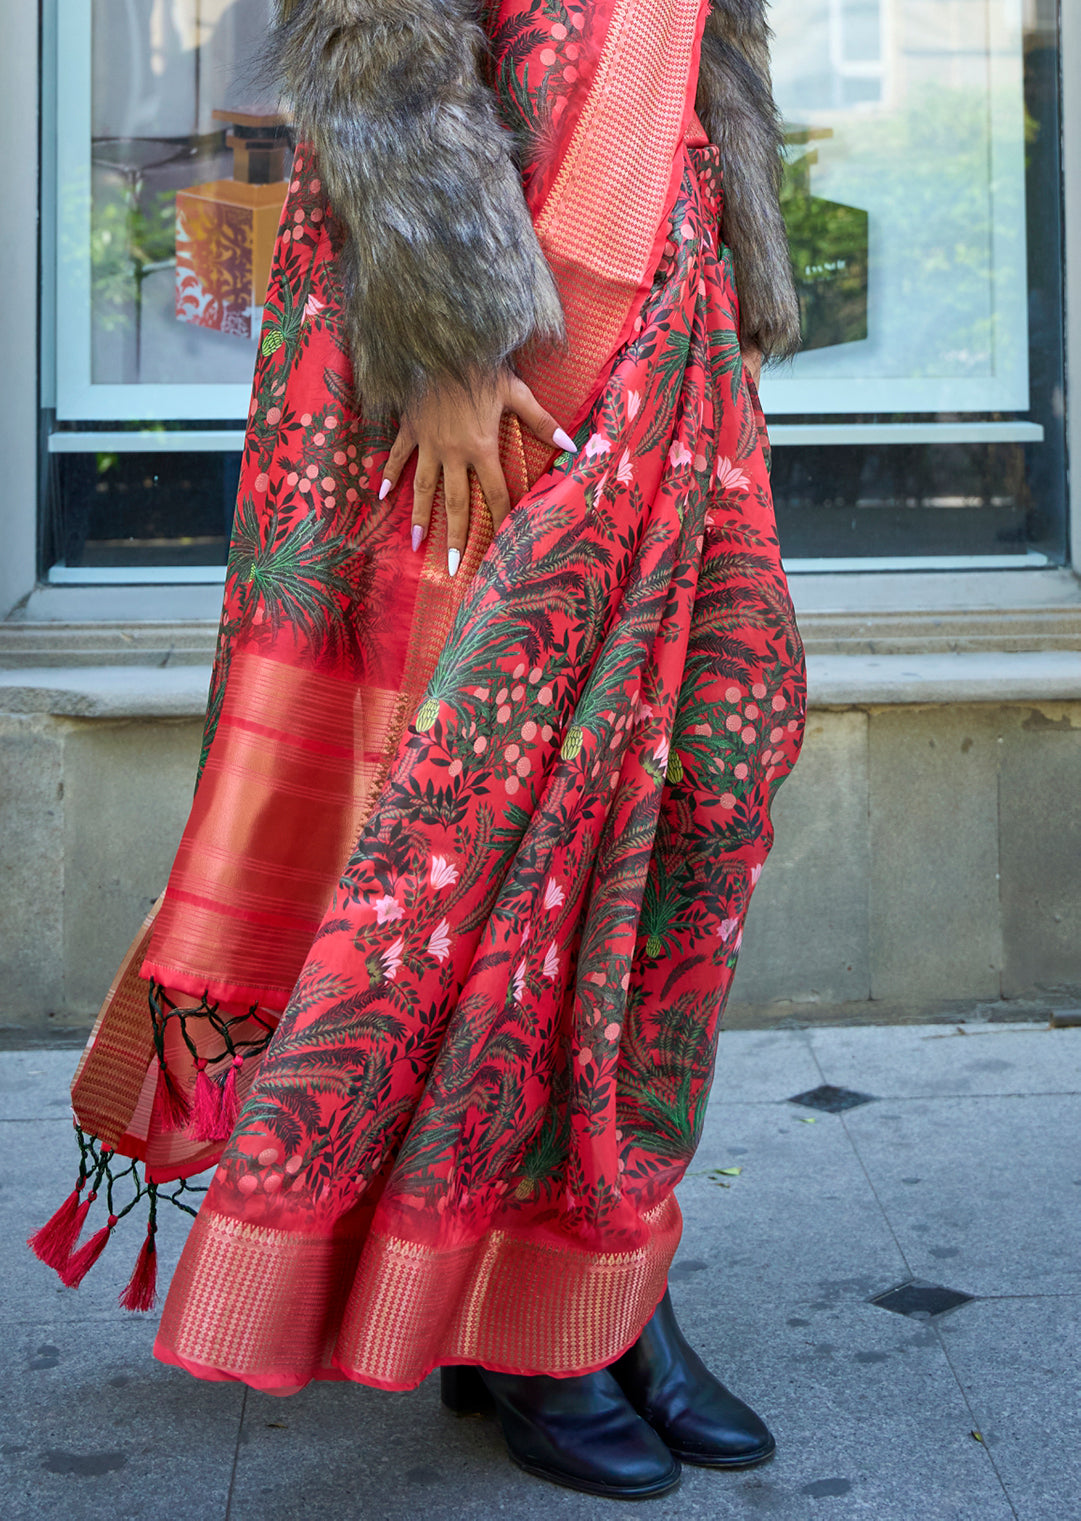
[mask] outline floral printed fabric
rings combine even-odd
[[[719,182],[715,149],[695,149],[672,215],[670,238],[634,336],[617,358],[572,456],[561,456],[512,513],[485,557],[331,903],[212,1186],[207,1209],[281,1231],[324,1232],[378,1200],[373,1229],[433,1247],[478,1238],[497,1227],[607,1252],[638,1246],[649,1232],[642,1216],[669,1194],[695,1152],[747,905],[771,845],[770,798],[797,758],[804,716],[803,659],[775,537],[762,418],[740,357],[732,270],[716,239]],[[286,243],[268,305],[227,613],[252,632],[294,621],[297,642],[339,651],[369,636],[372,589],[410,572],[405,521],[391,533],[369,490],[388,438],[360,432],[332,368],[322,397],[296,395],[285,359],[336,312],[331,265],[311,255],[301,258]],[[301,162],[291,199],[298,228],[317,226],[325,211],[312,165]],[[259,452],[258,428],[303,435],[304,469]],[[291,603],[271,582],[266,544],[306,566]]]

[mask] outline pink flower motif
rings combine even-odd
[[[314,294],[310,294],[306,302],[303,315],[305,320],[309,320],[316,317],[321,311],[325,309],[326,304],[318,299]]]
[[[749,768],[745,762],[739,762],[733,768],[733,772],[737,779],[741,780],[745,780],[749,773]]]
[[[404,948],[404,936],[399,936],[397,940],[386,950],[382,953],[381,960],[384,976],[389,980],[395,980],[397,972],[401,967]]]
[[[715,472],[715,482],[722,495],[741,490],[746,490],[749,485],[749,479],[745,472],[737,467],[730,458],[722,458],[718,460]]]
[[[669,741],[662,737],[658,743],[653,754],[653,758],[661,769],[667,767],[669,752]]]
[[[403,917],[404,911],[403,907],[394,896],[385,895],[373,903],[379,925],[397,921]]]
[[[757,863],[751,867],[750,878],[752,885],[757,883],[761,875],[763,868],[762,863]]]
[[[580,1065],[585,1065],[593,1060],[593,1052],[591,1048],[587,1046],[582,1046],[577,1053],[577,1060]]]
[[[430,880],[432,888],[437,890],[451,885],[459,879],[459,869],[443,855],[434,855],[431,861],[430,870]]]
[[[618,1037],[622,1028],[617,1022],[610,1022],[606,1027],[604,1031],[605,1039],[610,1042],[615,1041]]]
[[[633,479],[633,468],[628,450],[624,450],[617,471],[617,478],[622,485],[629,485]]]
[[[628,419],[633,421],[637,415],[641,405],[641,394],[633,390],[627,391],[626,402],[626,411]]]
[[[779,693],[772,698],[771,706],[774,712],[781,712],[786,706],[786,699]]]
[[[526,961],[524,957],[519,963],[513,978],[514,994],[516,1001],[521,1001],[524,995],[526,974]]]
[[[562,905],[565,900],[565,895],[563,889],[553,878],[549,878],[546,885],[544,901],[544,909],[549,911]]]
[[[718,929],[718,934],[722,941],[728,941],[739,927],[739,918],[731,917],[722,920]]]
[[[262,472],[257,475],[254,484],[254,488],[256,492],[262,494],[267,491],[269,483],[269,478],[266,472]]]
[[[680,469],[690,464],[693,459],[692,453],[683,442],[677,439],[672,442],[669,451],[669,464],[675,469]]]
[[[585,445],[584,453],[587,459],[592,459],[596,457],[607,455],[611,449],[611,442],[598,433],[594,433]]]
[[[449,921],[444,917],[433,931],[429,939],[427,948],[429,954],[434,956],[441,962],[447,958],[450,950]]]
[[[554,941],[549,946],[545,956],[542,971],[544,976],[553,981],[558,976],[558,955],[556,945]]]
[[[755,683],[752,687],[751,691],[754,698],[760,700],[766,696],[767,690],[766,686],[761,683]]]

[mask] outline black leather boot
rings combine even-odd
[[[681,1460],[698,1465],[722,1468],[743,1468],[765,1461],[775,1450],[775,1441],[764,1422],[746,1405],[714,1378],[681,1334],[667,1290],[661,1302],[636,1344],[610,1368],[630,1403]]]
[[[513,1461],[527,1472],[581,1492],[612,1498],[645,1499],[665,1494],[679,1485],[680,1465],[657,1433],[635,1412],[608,1370],[566,1378],[507,1375],[469,1367],[442,1368],[441,1391],[443,1403],[459,1414],[475,1413],[495,1405]]]

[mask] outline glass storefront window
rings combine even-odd
[[[786,121],[785,206],[801,300],[806,346],[793,363],[768,373],[762,391],[774,445],[774,486],[785,554],[791,568],[1057,564],[1066,554],[1059,47],[1056,0],[773,0],[775,90]],[[45,303],[53,347],[44,431],[49,457],[43,546],[52,579],[157,579],[220,575],[271,245],[290,169],[288,135],[258,70],[274,0],[46,0],[54,75],[55,267],[46,260]]]

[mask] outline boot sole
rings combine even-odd
[[[715,1457],[671,1447],[669,1449],[680,1461],[694,1466],[732,1470],[745,1469],[763,1464],[773,1457],[776,1451],[776,1441],[771,1441],[770,1445],[756,1453],[734,1458]]]
[[[653,1485],[636,1488],[618,1487],[595,1483],[555,1470],[550,1470],[538,1465],[532,1465],[520,1459],[511,1452],[510,1457],[518,1468],[531,1475],[572,1490],[606,1498],[625,1500],[646,1500],[667,1495],[679,1487],[681,1479],[678,1469],[671,1478]]]

